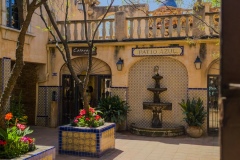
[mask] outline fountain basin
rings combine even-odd
[[[146,89],[153,92],[157,92],[160,93],[167,90],[167,88],[148,88]]]
[[[162,103],[147,102],[143,102],[143,109],[147,109],[151,110],[155,108],[159,108],[161,110],[172,110],[172,103],[166,103],[160,102]]]
[[[147,128],[137,127],[134,123],[130,125],[130,132],[137,135],[153,137],[173,137],[180,136],[185,134],[185,130],[184,126],[181,126],[169,128]]]

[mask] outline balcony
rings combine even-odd
[[[115,18],[107,19],[103,20],[95,35],[94,40],[99,41],[144,41],[148,40],[169,39],[183,39],[195,36],[196,29],[201,32],[201,36],[198,38],[205,37],[215,37],[220,35],[214,31],[219,32],[220,26],[220,21],[219,12],[211,12],[205,13],[204,22],[207,24],[202,23],[202,21],[197,18],[196,19],[197,15],[187,14],[181,14],[169,15],[157,16],[135,17],[128,17],[124,14],[119,14],[116,11]],[[83,20],[78,20],[74,21],[67,22],[67,32],[69,42],[80,41],[85,41],[86,39],[85,35],[84,22]],[[87,20],[87,30],[88,28],[87,36],[92,37],[93,33],[100,21],[101,20]],[[58,21],[58,26],[63,36],[65,34],[63,21]]]

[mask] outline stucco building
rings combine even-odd
[[[146,89],[154,86],[155,82],[153,78],[155,65],[159,68],[158,73],[163,77],[160,82],[161,86],[168,90],[160,94],[161,102],[169,102],[173,104],[171,110],[162,110],[163,127],[172,127],[184,124],[182,120],[182,112],[178,103],[183,99],[201,97],[204,101],[204,105],[209,114],[204,127],[210,131],[218,130],[218,118],[217,95],[219,68],[219,37],[215,30],[219,32],[219,10],[206,3],[204,8],[196,13],[203,16],[204,23],[192,15],[192,10],[177,8],[175,1],[167,1],[167,6],[160,6],[156,11],[149,11],[147,4],[137,4],[135,9],[128,5],[112,7],[107,17],[101,25],[96,35],[95,50],[93,57],[93,69],[91,73],[89,85],[92,91],[90,95],[91,99],[90,104],[95,107],[100,97],[108,95],[118,95],[129,103],[131,110],[126,123],[128,128],[132,122],[141,127],[151,127],[152,111],[143,109],[143,102],[153,102],[153,93]],[[23,89],[23,100],[30,123],[43,126],[50,126],[51,121],[56,120],[58,125],[69,123],[81,107],[80,94],[63,60],[61,55],[55,47],[55,43],[49,33],[43,30],[44,25],[38,16],[34,15],[25,43],[24,60],[26,64],[14,92],[17,93]],[[9,12],[14,12],[9,7],[14,5],[14,0],[8,5],[9,1],[1,0],[1,17],[0,52],[2,73],[1,78],[1,88],[5,85],[10,73],[10,68],[14,63],[15,57],[16,39],[19,32],[19,26],[9,23]],[[80,77],[84,75],[87,63],[86,46],[83,25],[83,13],[79,11],[78,5],[71,5],[71,11],[73,15],[68,26],[69,44],[72,52],[71,57],[74,68]],[[106,9],[104,6],[88,6],[88,26],[90,30],[94,28]],[[63,14],[56,13],[59,27],[63,33]],[[57,107],[57,115],[51,115],[51,106],[54,102]],[[118,70],[116,65],[120,57],[123,62],[122,70]],[[198,56],[202,62],[200,69],[194,66]]]

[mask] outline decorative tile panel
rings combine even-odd
[[[37,149],[31,152],[25,153],[27,154],[22,155],[19,157],[12,159],[15,160],[13,159],[20,160],[55,160],[56,153],[55,152],[55,147],[53,146],[46,146],[36,145],[36,147]]]
[[[160,94],[160,98],[161,102],[167,102],[172,103],[172,110],[168,111],[163,109],[162,116],[163,127],[174,127],[185,124],[182,120],[183,117],[181,109],[178,103],[183,99],[187,99],[188,76],[187,71],[184,65],[178,61],[174,59],[166,57],[159,57],[149,57],[138,62],[130,69],[129,76],[128,101],[131,110],[128,116],[128,125],[134,123],[140,127],[151,127],[152,115],[152,110],[143,110],[143,102],[153,102],[153,93],[146,88],[155,88],[155,82],[152,76],[154,76],[154,66],[159,66],[159,74],[163,77],[160,81],[160,87],[168,89]]]
[[[57,123],[60,123],[61,119],[61,99],[61,87],[59,86],[39,86],[38,93],[38,103],[37,114],[37,118],[36,125],[41,126],[48,126],[49,128],[50,123],[50,119],[53,118],[57,118],[59,122]],[[55,98],[58,104],[58,117],[50,117],[51,113],[51,106],[52,98],[52,94],[55,90],[56,94],[56,96]]]
[[[80,156],[82,156],[99,157],[108,150],[110,149],[114,149],[115,147],[115,124],[113,123],[105,123],[104,125],[96,128],[82,127],[74,127],[69,125],[61,126],[60,125],[59,132],[59,153],[62,154],[70,154]]]
[[[120,99],[126,101],[127,101],[127,96],[128,88],[124,87],[111,87],[111,96],[115,96],[115,95],[119,96]]]
[[[1,95],[3,91],[6,86],[11,74],[11,59],[6,57],[3,57],[0,62],[1,69],[0,84],[1,82],[0,87],[0,93]],[[6,104],[5,112],[7,113],[10,109],[10,101],[9,99],[7,106]]]

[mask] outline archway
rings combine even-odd
[[[79,109],[83,108],[82,101],[82,99],[79,88],[75,83],[66,64],[64,64],[61,70],[61,76],[62,92],[62,107],[60,115],[61,115],[62,119],[62,124],[66,124],[68,123],[79,113]],[[89,97],[90,100],[89,103],[91,107],[96,107],[99,99],[102,97],[112,94],[110,93],[111,75],[111,70],[107,63],[103,62],[103,61],[93,57],[92,61],[93,65],[91,70],[88,89]],[[87,69],[88,59],[87,57],[80,57],[72,60],[73,69],[81,80],[83,80]]]
[[[187,99],[188,77],[187,70],[185,66],[178,61],[172,58],[166,57],[159,57],[149,57],[142,60],[133,65],[130,69],[129,74],[129,79],[128,100],[131,110],[128,117],[128,125],[134,122],[137,126],[146,128],[151,126],[152,114],[152,110],[143,110],[143,102],[153,102],[153,93],[147,90],[147,88],[153,88],[155,84],[154,79],[151,78],[154,74],[154,66],[159,66],[159,74],[163,77],[160,82],[160,86],[167,89],[167,91],[161,93],[160,96],[161,102],[168,102],[172,103],[172,110],[170,111],[164,110],[162,116],[163,123],[163,127],[175,127],[183,124],[182,117],[182,112],[178,103],[183,99]]]

